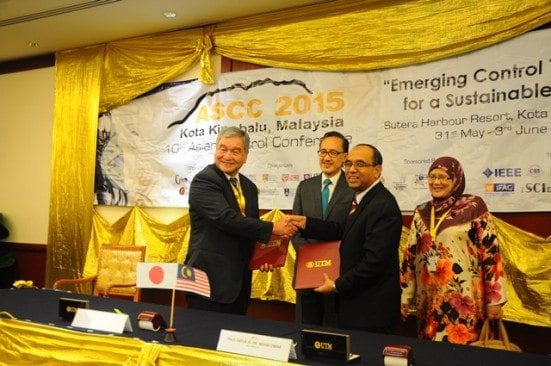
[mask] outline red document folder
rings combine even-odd
[[[272,235],[270,238],[268,243],[255,242],[253,253],[248,268],[252,270],[259,269],[262,264],[271,264],[274,268],[281,267],[285,264],[288,251],[289,238],[284,238],[278,235]]]
[[[295,289],[309,289],[318,287],[324,283],[324,273],[328,275],[333,281],[340,276],[340,255],[339,253],[340,241],[334,241],[332,242],[323,242],[304,244],[300,246],[297,256],[297,268],[295,278]]]

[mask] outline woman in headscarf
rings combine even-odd
[[[428,171],[428,187],[433,199],[418,206],[413,215],[410,234],[400,270],[400,276],[402,292],[401,303],[401,311],[403,320],[407,317],[410,305],[417,309],[418,329],[418,338],[464,344],[477,340],[483,320],[487,317],[491,319],[502,319],[502,306],[506,300],[505,296],[503,267],[494,227],[490,220],[490,215],[484,201],[478,196],[464,194],[465,184],[465,176],[460,163],[452,157],[440,157],[433,162]]]

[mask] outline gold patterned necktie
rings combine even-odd
[[[245,198],[243,194],[240,186],[236,177],[231,177],[229,180],[231,184],[232,189],[238,203],[241,212],[245,217]]]

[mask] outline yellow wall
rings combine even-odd
[[[54,67],[0,75],[0,209],[10,233],[6,241],[22,243],[36,243],[45,244],[47,240],[50,182],[52,135],[55,80]]]

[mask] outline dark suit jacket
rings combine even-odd
[[[205,271],[208,275],[211,288],[211,300],[222,303],[230,303],[234,302],[243,286],[247,287],[250,296],[250,283],[251,273],[248,269],[253,247],[255,241],[268,242],[273,226],[272,222],[263,222],[259,220],[258,191],[254,183],[240,173],[239,178],[246,203],[246,217],[241,215],[238,204],[227,177],[212,163],[206,167],[194,177],[190,185],[189,206],[191,229],[189,248],[185,263]]]
[[[293,213],[321,219],[323,215],[321,204],[321,182],[322,174],[301,181],[297,187],[293,205]],[[352,200],[354,196],[354,191],[349,188],[346,182],[344,172],[342,172],[332,194],[328,207],[326,220],[344,223],[348,214]],[[314,242],[318,240],[304,238],[299,231],[291,240],[296,250],[298,250],[299,245],[310,242]]]
[[[338,292],[338,325],[344,328],[377,328],[390,327],[399,316],[400,306],[400,292],[398,272],[398,250],[402,225],[401,213],[395,198],[382,184],[378,183],[364,196],[354,214],[350,215],[344,225],[312,218],[308,218],[304,232],[305,236],[326,240],[341,240],[340,253],[340,277],[335,281]]]

